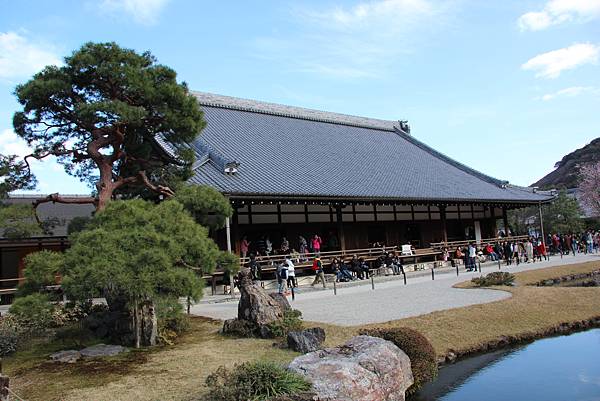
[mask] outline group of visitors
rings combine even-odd
[[[531,263],[536,261],[547,260],[548,256],[546,247],[543,241],[530,237],[522,241],[500,240],[493,244],[492,243],[478,244],[472,242],[465,246],[458,246],[451,254],[446,247],[443,251],[443,260],[446,261],[450,260],[453,267],[459,264],[464,264],[466,271],[474,271],[478,269],[478,265],[487,261],[505,261],[506,265],[525,263]]]
[[[504,261],[507,266],[523,263],[532,263],[537,261],[548,260],[549,253],[564,255],[572,253],[575,257],[576,253],[595,253],[600,252],[600,232],[588,230],[580,234],[549,234],[544,242],[541,238],[531,237],[518,241],[500,238],[494,243],[487,243],[479,245],[474,242],[458,247],[452,252],[447,248],[443,248],[443,261],[451,260],[452,267],[463,263],[467,271],[477,270],[477,264],[489,261]]]
[[[600,251],[600,231],[594,231],[590,229],[578,234],[577,233],[561,234],[560,233],[548,234],[547,241],[552,252],[561,255],[567,255],[572,253],[574,257],[577,253],[582,253],[586,254],[591,253],[596,253]]]
[[[240,245],[240,253],[243,258],[249,257],[252,253],[258,256],[264,256],[298,254],[303,260],[307,260],[308,254],[320,255],[321,251],[325,245],[322,238],[317,234],[315,234],[307,240],[304,236],[299,235],[296,242],[297,246],[292,247],[289,240],[284,235],[281,239],[276,248],[269,236],[265,235],[261,236],[255,241],[250,241],[247,236],[243,236]],[[328,239],[327,248],[333,250],[339,248],[339,243],[335,234],[329,232]]]

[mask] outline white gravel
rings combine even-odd
[[[291,301],[294,308],[302,311],[304,320],[348,326],[389,321],[422,314],[476,304],[488,303],[508,298],[512,295],[505,291],[481,289],[456,289],[451,287],[455,284],[470,279],[480,273],[468,273],[463,270],[459,276],[453,271],[442,274],[437,273],[433,282],[430,275],[415,276],[407,273],[407,286],[400,280],[381,282],[375,281],[375,290],[371,289],[370,281],[358,286],[346,287],[338,287],[337,295],[333,294],[332,286],[326,290],[298,292],[295,301]],[[237,302],[228,302],[208,303],[204,302],[191,307],[192,314],[221,319],[234,318],[237,314]],[[524,264],[507,268],[502,264],[502,270],[516,272],[559,265],[586,262],[600,259],[599,255],[580,255],[561,258],[554,257],[548,262]],[[497,264],[489,264],[481,269],[483,274],[498,270]]]

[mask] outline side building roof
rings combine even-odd
[[[69,223],[76,217],[91,217],[96,208],[91,204],[66,204],[49,202],[40,204],[37,208],[37,214],[41,221],[52,221],[53,223],[49,234],[43,236],[66,236]],[[28,194],[24,195],[12,194],[4,201],[8,204],[22,204],[31,205],[35,200],[45,198],[48,194]],[[89,195],[64,195],[70,198],[83,197],[89,197]],[[2,231],[0,228],[0,238],[3,238]]]
[[[200,136],[191,144],[197,156],[191,183],[209,185],[233,197],[252,196],[387,201],[411,201],[527,203],[546,202],[554,197],[548,193],[535,191],[531,188],[513,186],[472,169],[438,152],[411,136],[402,122],[365,118],[204,93],[194,92],[205,114],[207,125]]]

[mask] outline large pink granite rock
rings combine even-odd
[[[324,401],[405,401],[405,392],[413,383],[413,377],[409,358],[404,352],[391,342],[379,338],[367,336],[356,336],[344,344],[339,346],[309,353],[295,358],[289,366],[290,369],[301,374],[311,381],[318,400]]]

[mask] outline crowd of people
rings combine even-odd
[[[596,253],[600,251],[600,231],[588,230],[579,234],[572,233],[568,234],[552,234],[547,236],[547,242],[550,247],[552,252],[557,254],[566,255],[572,253],[575,255],[578,253]]]
[[[279,293],[284,293],[297,287],[295,264],[306,263],[312,258],[312,270],[315,275],[312,286],[321,283],[326,289],[325,273],[334,274],[336,282],[343,282],[368,279],[372,271],[376,270],[386,275],[397,275],[404,274],[404,268],[401,257],[395,252],[386,251],[384,246],[379,243],[372,244],[371,249],[382,249],[380,256],[369,262],[355,254],[349,261],[337,257],[323,262],[320,257],[323,241],[317,233],[308,240],[300,235],[297,240],[298,250],[290,245],[289,241],[284,236],[275,250],[268,236],[262,237],[253,244],[244,236],[241,243],[241,253],[243,258],[250,256],[246,265],[250,270],[254,280],[262,280],[262,258],[274,255],[284,256],[281,262],[274,262],[275,259],[265,258],[275,270]],[[549,234],[544,242],[536,236],[517,241],[510,238],[499,237],[496,242],[480,244],[472,242],[454,249],[444,248],[442,252],[443,261],[450,261],[453,267],[463,263],[466,271],[476,271],[480,263],[491,261],[503,261],[508,266],[523,263],[533,263],[537,261],[547,260],[550,253],[564,255],[582,253],[596,253],[600,251],[600,232],[589,230],[579,234]]]
[[[243,259],[253,254],[259,256],[269,256],[278,255],[297,254],[304,258],[309,254],[319,255],[323,249],[331,250],[335,250],[339,249],[339,242],[336,235],[330,232],[327,237],[326,243],[318,234],[311,235],[308,240],[303,235],[299,235],[292,247],[289,240],[284,236],[280,239],[276,247],[268,235],[264,235],[253,241],[250,241],[247,236],[243,237],[240,244],[240,252]]]
[[[443,248],[443,261],[451,261],[453,268],[457,264],[464,264],[467,271],[477,270],[477,264],[489,261],[504,261],[506,265],[525,263],[531,263],[548,259],[548,253],[564,255],[572,253],[575,257],[576,253],[596,253],[600,251],[600,232],[588,230],[580,234],[549,234],[545,241],[536,237],[529,237],[521,241],[507,240],[500,238],[494,243],[489,243],[477,245],[474,241],[465,246],[460,246],[451,251],[447,248]]]

